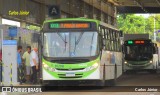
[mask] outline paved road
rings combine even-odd
[[[50,92],[48,93],[44,93],[32,94],[29,95],[160,95],[160,93],[140,93],[126,92],[122,92],[124,93],[121,92],[122,93],[117,92],[77,92],[79,93],[75,92],[65,92],[59,93],[61,92],[57,93],[59,92],[52,93],[54,92]]]
[[[118,79],[116,85],[117,83],[116,87],[106,87],[99,89],[101,88],[92,87],[78,88],[73,87],[68,89],[67,89],[64,87],[55,90],[54,88],[53,92],[49,91],[50,92],[36,93],[17,93],[15,94],[11,93],[6,93],[8,94],[1,93],[0,95],[160,95],[160,77],[160,73],[156,74],[152,74],[145,72],[139,72],[141,73],[137,73],[131,74],[133,73],[127,74],[125,74]],[[155,91],[151,92],[144,91],[144,88],[145,89],[147,90],[149,88],[153,88],[158,90],[159,92]],[[140,91],[136,91],[136,90],[140,90]],[[141,91],[142,90],[143,90],[143,92]]]
[[[135,73],[130,73],[122,75],[117,81],[117,86],[160,86],[160,73],[154,74],[153,74],[146,72],[139,72]]]
[[[42,93],[28,93],[30,94],[22,93],[24,94],[20,93],[22,94],[14,93],[10,93],[8,94],[4,93],[6,94],[2,93],[0,95],[160,95],[160,93],[158,92],[44,92]]]

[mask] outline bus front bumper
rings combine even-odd
[[[156,66],[152,63],[148,63],[140,65],[136,65],[128,63],[126,64],[124,64],[124,69],[126,70],[139,69],[156,69]]]
[[[102,80],[43,80],[42,83],[43,86],[86,86],[87,83],[87,87],[89,85],[94,85]]]

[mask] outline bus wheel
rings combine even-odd
[[[43,83],[41,87],[43,92],[46,91],[47,91],[46,85],[43,85]]]
[[[157,70],[153,69],[155,70],[150,70],[148,71],[152,74],[156,74],[157,72]]]
[[[106,86],[115,86],[116,82],[116,80],[114,79],[110,79],[112,80],[107,80],[105,83]]]
[[[97,81],[96,84],[96,88],[102,89],[103,87],[104,89],[104,82],[102,81]]]

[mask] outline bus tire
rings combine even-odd
[[[152,74],[156,74],[157,73],[157,69],[153,69],[155,70],[150,70],[148,71]]]
[[[114,79],[109,79],[111,80],[106,80],[105,85],[108,86],[115,86],[115,82],[116,83]]]
[[[97,81],[96,83],[96,87],[101,89],[104,88],[104,82],[102,81]]]
[[[47,85],[43,85],[43,83],[41,87],[43,92],[47,91],[46,86]]]

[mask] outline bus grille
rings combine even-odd
[[[82,70],[86,68],[81,68],[69,69],[62,69],[56,68],[56,70],[69,71],[78,70]]]
[[[71,76],[71,77],[65,75],[67,74],[58,74],[59,78],[82,78],[83,74],[75,74],[75,76]]]

